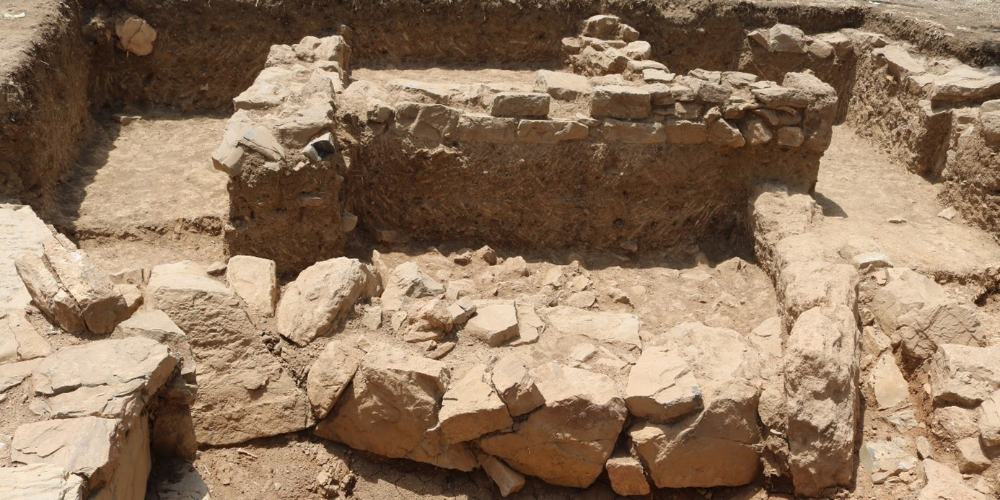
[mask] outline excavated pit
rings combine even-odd
[[[1000,77],[995,40],[973,6],[950,13],[865,6],[630,2],[614,17],[584,1],[557,6],[395,2],[376,7],[284,4],[130,5],[0,0],[0,35],[9,32],[0,143],[0,498],[454,498],[701,497],[994,498],[1000,490],[1000,316],[996,304],[1000,265],[993,171],[1000,167]],[[973,34],[947,38],[954,22],[973,27]]]

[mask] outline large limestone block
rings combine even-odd
[[[976,335],[979,324],[973,307],[964,305],[948,297],[943,287],[930,278],[909,269],[887,269],[887,284],[876,291],[871,304],[872,311],[885,332],[893,339],[901,342],[903,351],[909,358],[922,361],[933,355],[939,344],[980,345]]]
[[[584,488],[592,484],[601,473],[613,449],[628,413],[613,381],[606,376],[552,362],[534,369],[531,374],[545,402],[544,406],[533,412],[511,432],[484,437],[480,441],[481,448],[487,453],[501,458],[512,467],[522,473],[538,477],[551,484]]]
[[[536,76],[535,91],[546,92],[553,98],[560,100],[572,101],[586,96],[591,93],[591,85],[588,79],[584,76],[572,73],[551,71],[547,70],[539,70]]]
[[[390,458],[406,458],[453,469],[470,470],[475,467],[475,458],[464,444],[452,445],[445,443],[441,432],[437,429],[439,408],[450,378],[449,370],[443,363],[391,347],[378,347],[369,351],[362,360],[351,385],[328,416],[317,425],[315,432],[318,436],[343,443],[353,448],[367,451]]]
[[[276,265],[273,260],[250,256],[239,255],[229,258],[226,270],[226,278],[228,283],[238,295],[244,299],[250,309],[266,316],[273,316],[279,293],[276,272]]]
[[[376,285],[376,279],[368,267],[355,259],[341,257],[317,263],[307,268],[300,273],[296,280],[287,286],[278,305],[276,316],[277,332],[301,347],[318,337],[329,335],[338,322],[348,314],[359,299],[372,293]]]
[[[124,417],[138,412],[166,382],[177,364],[177,358],[171,355],[167,346],[146,338],[132,337],[124,339],[107,339],[63,348],[41,361],[32,373],[32,386],[44,404],[45,411],[51,416],[60,418],[85,416]]]
[[[439,416],[440,426],[446,442],[455,443],[473,440],[485,434],[509,428],[513,422],[505,404],[498,395],[491,383],[485,366],[474,366],[463,376],[451,384],[444,396]]]
[[[334,406],[345,389],[353,378],[365,354],[361,349],[352,343],[336,340],[331,340],[310,367],[307,379],[307,393],[314,415],[320,419],[324,418]]]
[[[173,356],[179,359],[181,363],[180,372],[189,382],[193,382],[196,371],[196,365],[191,348],[186,336],[167,314],[158,310],[144,310],[138,312],[117,326],[115,330],[125,337],[144,337],[166,345],[170,350]]]
[[[857,355],[859,334],[853,312],[845,307],[830,308],[813,308],[801,314],[795,323],[786,342],[784,377],[788,413],[787,434],[790,450],[789,463],[796,493],[813,497],[829,486],[850,484],[854,469],[854,445],[858,412],[857,389],[858,366]]]
[[[192,407],[192,417],[198,442],[212,445],[233,444],[256,438],[298,431],[308,426],[311,420],[307,397],[277,359],[268,351],[255,327],[242,307],[242,301],[233,290],[207,276],[199,266],[190,262],[159,265],[153,269],[147,290],[150,305],[165,312],[187,335],[198,367],[198,396]]]
[[[0,467],[0,498],[11,500],[84,500],[84,483],[82,478],[57,465],[38,463],[17,467]]]
[[[761,363],[756,350],[745,337],[732,330],[709,327],[699,323],[685,323],[671,329],[659,341],[666,352],[677,353],[690,368],[693,376],[701,390],[703,408],[673,423],[663,424],[639,422],[629,430],[636,451],[649,468],[650,475],[657,487],[704,487],[741,485],[751,482],[758,474],[760,457],[756,447],[761,439],[757,416]]]
[[[568,306],[559,306],[541,311],[544,318],[548,324],[552,334],[573,335],[580,335],[601,343],[612,346],[621,351],[638,355],[643,343],[639,335],[640,323],[638,316],[632,314],[591,311]]]
[[[126,317],[128,308],[124,298],[113,285],[109,276],[98,269],[85,254],[60,234],[53,239],[43,242],[43,253],[25,253],[15,260],[16,269],[35,304],[53,323],[72,333],[91,332],[97,334],[108,334],[114,329],[115,325]]]
[[[637,87],[618,85],[603,85],[594,88],[591,104],[591,116],[595,118],[613,118],[629,120],[646,118],[650,116],[652,103],[649,91],[641,87]]]
[[[656,423],[665,423],[702,408],[702,397],[701,390],[691,369],[679,354],[656,347],[647,347],[630,371],[625,393],[625,400],[631,415]]]
[[[994,391],[1000,389],[1000,346],[982,348],[951,344],[941,344],[932,358],[929,371],[931,392],[934,403],[939,405],[950,404],[966,406],[974,406],[990,397]]]

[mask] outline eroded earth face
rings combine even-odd
[[[943,43],[915,27],[941,13],[918,3],[905,9],[814,2],[787,8],[760,1],[745,7],[787,21],[764,25],[722,5],[682,4],[649,16],[583,12],[569,22],[543,6],[481,7],[499,20],[531,8],[501,36],[490,23],[470,32],[457,15],[451,46],[434,23],[437,6],[390,5],[379,26],[357,6],[336,30],[294,20],[280,25],[247,12],[239,41],[221,48],[154,10],[0,1],[0,29],[15,47],[38,39],[38,54],[0,50],[12,62],[0,137],[0,498],[613,498],[766,498],[770,497],[988,499],[1000,493],[1000,313],[995,303],[1000,261],[993,180],[1000,165],[1000,77],[983,27]],[[253,63],[208,74],[218,51]],[[978,7],[963,3],[954,19],[927,27],[947,32]],[[405,43],[368,30],[396,26]],[[197,7],[206,22],[229,7]],[[281,12],[284,5],[254,5],[263,12]],[[697,43],[714,35],[713,54]]]

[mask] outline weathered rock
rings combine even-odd
[[[198,365],[198,395],[191,412],[197,440],[201,444],[217,445],[238,443],[251,439],[301,430],[310,424],[311,418],[307,397],[276,358],[269,352],[234,291],[207,276],[199,266],[190,262],[159,265],[153,271],[147,289],[147,298],[150,306],[164,311],[187,336]]]
[[[456,135],[459,140],[473,142],[485,142],[501,144],[514,143],[516,136],[517,119],[509,118],[501,118],[485,115],[466,113],[459,118]]]
[[[909,394],[908,385],[891,352],[885,352],[877,360],[869,375],[869,384],[875,395],[876,402],[881,409],[891,408],[909,401]]]
[[[495,117],[528,118],[546,118],[549,112],[550,96],[546,93],[502,92],[494,96],[490,109],[490,114]]]
[[[556,485],[587,487],[600,475],[619,435],[627,413],[624,403],[618,395],[613,381],[606,376],[566,366],[553,362],[534,369],[531,374],[545,402],[544,406],[534,411],[510,433],[497,434],[481,438],[480,445],[484,452],[501,458],[516,470]]]
[[[588,17],[583,23],[581,34],[585,36],[606,40],[612,40],[619,39],[620,30],[622,25],[620,18],[616,16],[608,14],[602,14]]]
[[[59,466],[70,472],[87,477],[91,488],[98,487],[109,481],[117,465],[117,448],[123,438],[118,419],[113,419],[94,417],[81,417],[68,419],[48,420],[21,425],[15,432],[11,446],[11,461],[28,464],[37,463],[45,463]]]
[[[659,347],[650,346],[646,348],[630,371],[625,393],[625,401],[632,415],[656,423],[666,423],[688,414],[702,409],[702,394],[694,375],[684,359],[677,353],[667,351]]]
[[[777,143],[782,146],[789,147],[799,147],[805,142],[805,136],[801,127],[796,127],[786,126],[778,128],[777,133]]]
[[[306,385],[307,393],[313,412],[317,419],[323,419],[334,406],[354,376],[365,352],[352,343],[338,340],[331,340],[310,367]]]
[[[35,359],[33,360],[10,363],[0,365],[0,394],[17,385],[24,381],[32,372],[41,360]]]
[[[83,500],[85,492],[83,478],[66,470],[62,467],[56,465],[40,463],[16,467],[0,467],[0,498],[15,500]]]
[[[506,497],[523,489],[525,483],[525,479],[523,475],[512,469],[500,460],[492,456],[479,453],[477,459],[479,464],[490,478],[497,485],[502,497]]]
[[[772,26],[768,32],[768,48],[771,52],[786,53],[805,53],[807,37],[802,30],[794,26],[779,23]]]
[[[550,144],[562,142],[586,139],[589,132],[588,127],[580,122],[568,120],[522,120],[517,124],[516,135],[518,141],[530,143]]]
[[[15,262],[16,268],[33,301],[52,322],[71,333],[82,333],[87,331],[97,334],[109,334],[120,320],[126,319],[127,307],[123,297],[115,290],[109,277],[98,269],[87,257],[70,242],[59,234],[54,239],[43,242],[43,253],[24,253]]]
[[[641,87],[635,87],[616,85],[603,85],[594,88],[591,103],[591,116],[595,118],[640,119],[648,117],[651,112],[651,98],[649,92]]]
[[[435,280],[423,273],[415,262],[406,262],[393,269],[385,283],[385,289],[381,296],[383,307],[390,312],[402,308],[405,298],[419,298],[439,295],[445,292],[445,287]]]
[[[41,255],[45,241],[53,241],[55,237],[51,231],[29,206],[0,204],[0,305],[0,309],[7,309],[21,311],[31,302],[32,298],[18,274],[14,263],[16,258],[26,253]]]
[[[125,301],[126,309],[124,316],[129,317],[137,311],[142,304],[143,299],[142,292],[138,286],[130,284],[115,284],[114,288],[117,294],[121,295]]]
[[[1000,387],[1000,346],[982,348],[951,344],[941,344],[932,359],[929,371],[930,376],[931,396],[936,404],[976,405],[988,398]]]
[[[922,466],[925,484],[917,496],[917,500],[987,500],[987,496],[978,492],[964,484],[961,474],[947,465],[931,460],[923,460]]]
[[[472,366],[465,375],[451,384],[444,395],[439,417],[439,424],[446,443],[456,443],[473,440],[488,433],[509,428],[513,422],[505,404],[500,398],[491,384],[484,366]]]
[[[638,355],[641,349],[642,343],[639,333],[640,322],[638,317],[632,314],[590,311],[572,307],[559,306],[542,310],[541,313],[553,334],[570,335],[579,335],[604,344],[610,345],[621,351]]]
[[[369,351],[363,359],[348,390],[342,395],[339,403],[328,416],[317,425],[315,432],[318,436],[343,443],[351,447],[391,458],[404,458],[452,469],[470,470],[476,466],[475,458],[464,444],[450,445],[444,442],[442,432],[435,428],[438,423],[438,409],[450,377],[448,370],[443,363],[388,347],[380,347]]]
[[[515,417],[527,414],[545,403],[544,399],[538,389],[523,359],[514,353],[501,357],[493,367],[491,375],[491,381],[499,396],[506,405],[510,415]]]
[[[407,313],[410,331],[406,336],[407,341],[414,337],[426,340],[435,340],[440,338],[444,335],[453,332],[467,323],[469,319],[477,313],[477,305],[467,298],[461,298],[449,304],[441,298],[436,297],[426,301],[416,311]]]
[[[664,128],[666,132],[667,142],[673,144],[700,144],[706,142],[708,138],[707,126],[701,122],[687,120],[667,119],[664,124]]]
[[[984,445],[988,447],[995,447],[1000,446],[1000,391],[996,391],[980,405],[979,410],[978,425],[981,439]],[[2,385],[0,385],[0,390],[2,390]]]
[[[774,135],[770,128],[762,120],[754,118],[745,121],[742,126],[741,130],[746,141],[749,145],[754,146],[768,143],[773,139]]]
[[[698,323],[685,323],[673,328],[658,340],[667,352],[676,352],[687,363],[702,392],[702,410],[690,413],[680,420],[669,424],[637,423],[629,431],[634,448],[648,468],[650,475],[657,487],[704,487],[741,485],[751,482],[758,474],[760,457],[756,448],[761,438],[757,418],[757,404],[759,389],[756,385],[761,368],[758,353],[743,336],[732,330],[708,327]]]
[[[302,271],[295,280],[286,287],[277,308],[276,317],[276,325],[278,333],[300,346],[306,345],[317,337],[330,335],[335,326],[351,311],[355,303],[363,297],[372,295],[377,287],[376,279],[368,267],[355,259],[341,257],[316,263]]]
[[[619,495],[626,496],[650,495],[650,487],[642,463],[634,456],[627,454],[622,454],[611,458],[607,461],[606,466],[609,481],[614,492]]]
[[[169,347],[172,355],[178,359],[181,364],[180,372],[188,381],[193,382],[193,378],[196,372],[196,363],[189,343],[186,336],[167,314],[158,310],[145,310],[137,313],[117,326],[116,330],[126,337],[138,336],[148,338]]]
[[[571,73],[543,70],[539,70],[536,77],[535,86],[536,91],[548,93],[552,98],[569,101],[575,100],[587,96],[592,92],[592,87],[588,79],[584,76]]]
[[[157,35],[156,30],[143,19],[137,16],[129,15],[118,20],[115,25],[115,33],[118,38],[121,48],[126,51],[137,56],[146,56],[152,53]]]
[[[860,456],[860,463],[871,476],[873,483],[880,484],[890,477],[914,469],[917,464],[917,458],[906,451],[905,441],[901,438],[884,441],[868,441],[861,447]]]
[[[257,257],[238,255],[230,258],[226,268],[226,279],[229,285],[247,304],[250,309],[260,314],[267,316],[273,315],[279,294],[276,272],[276,265],[274,261]]]
[[[882,328],[891,338],[901,342],[904,354],[912,359],[920,361],[928,359],[937,349],[939,344],[980,345],[975,333],[979,325],[974,308],[960,304],[948,297],[943,287],[930,278],[908,269],[890,269],[886,271],[887,284],[876,291],[871,304],[871,309]]]
[[[723,119],[719,119],[709,125],[707,129],[707,138],[708,142],[734,148],[739,148],[745,145],[746,141],[739,129]]]
[[[799,315],[786,342],[784,377],[788,410],[788,437],[790,452],[789,462],[796,493],[804,495],[816,495],[829,486],[850,484],[854,469],[854,447],[858,406],[856,390],[858,372],[857,355],[859,333],[853,312],[846,307],[822,308],[817,307],[806,311]]]
[[[965,473],[976,473],[981,472],[991,466],[991,461],[985,455],[980,444],[980,440],[976,437],[970,437],[959,440],[955,445],[958,453],[958,464],[960,472]]]
[[[12,309],[10,310],[0,310],[0,364],[17,361],[25,361],[48,355],[51,351],[51,346],[48,341],[37,332],[22,311]]]
[[[976,435],[978,431],[976,410],[954,406],[945,406],[933,409],[930,425],[931,430],[936,437],[945,442],[954,443],[962,439]]]
[[[505,344],[518,336],[518,322],[516,304],[512,301],[501,301],[499,302],[486,302],[476,304],[476,315],[469,319],[462,331],[492,347],[496,347]]]
[[[638,40],[630,42],[622,49],[624,54],[630,59],[635,60],[643,60],[651,57],[652,47],[650,43],[645,41]]]
[[[177,359],[169,353],[168,347],[147,338],[133,337],[124,339],[108,339],[62,348],[40,362],[31,375],[34,391],[41,397],[45,414],[57,418],[91,416],[122,418],[139,412],[145,404],[164,385],[176,366]]]

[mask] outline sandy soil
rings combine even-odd
[[[59,198],[63,219],[58,223],[79,235],[105,235],[127,240],[147,231],[157,233],[172,230],[199,233],[217,233],[228,210],[225,174],[212,168],[210,158],[225,128],[226,118],[206,117],[181,117],[168,114],[152,113],[142,116],[114,119],[104,122],[96,132],[91,144],[75,170],[75,174],[64,187]]]

